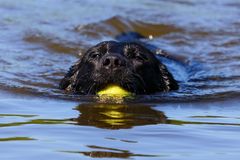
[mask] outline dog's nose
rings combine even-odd
[[[109,69],[112,68],[116,68],[124,65],[124,61],[123,58],[119,57],[121,56],[114,55],[110,55],[106,57],[103,61],[103,63],[102,63],[104,67]]]

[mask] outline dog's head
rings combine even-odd
[[[131,43],[110,41],[106,41],[98,44],[89,49],[86,53],[82,55],[80,59],[76,64],[71,67],[69,71],[63,79],[60,84],[60,88],[61,88],[74,93],[85,94],[95,94],[99,91],[111,84],[118,85],[127,90],[134,93],[139,94],[146,94],[161,91],[167,91],[177,89],[178,85],[166,68],[155,56],[151,51],[141,45],[137,43]]]

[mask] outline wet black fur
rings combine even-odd
[[[126,42],[107,41],[99,43],[95,46],[91,47],[87,52],[82,55],[77,63],[73,65],[65,76],[60,83],[60,88],[65,90],[71,93],[80,94],[96,94],[100,90],[104,88],[110,84],[114,84],[118,85],[131,92],[138,94],[148,94],[156,92],[165,92],[178,89],[178,85],[171,74],[167,69],[165,65],[162,64],[150,50],[139,44],[134,42]]]

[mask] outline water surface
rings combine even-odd
[[[0,159],[86,159],[99,158],[110,159],[114,158],[125,159],[188,159],[192,160],[213,159],[238,159],[240,151],[240,139],[238,135],[240,122],[239,100],[240,92],[240,29],[240,4],[238,0],[173,0],[169,1],[145,0],[124,0],[120,2],[113,0],[57,0],[47,1],[27,0],[23,1],[7,0],[0,0],[0,134]],[[118,34],[129,31],[137,32],[147,37],[142,41],[157,47],[156,55],[161,48],[177,61],[164,61],[180,84],[180,90],[169,93],[159,93],[152,95],[140,96],[126,104],[97,104],[92,96],[79,96],[67,95],[62,91],[58,89],[58,83],[68,69],[77,59],[80,52],[84,52],[91,46],[104,40],[113,40]]]

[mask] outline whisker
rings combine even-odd
[[[94,88],[96,83],[95,82],[91,85],[90,86],[88,89],[88,94],[90,94],[92,89],[93,89],[93,86]]]

